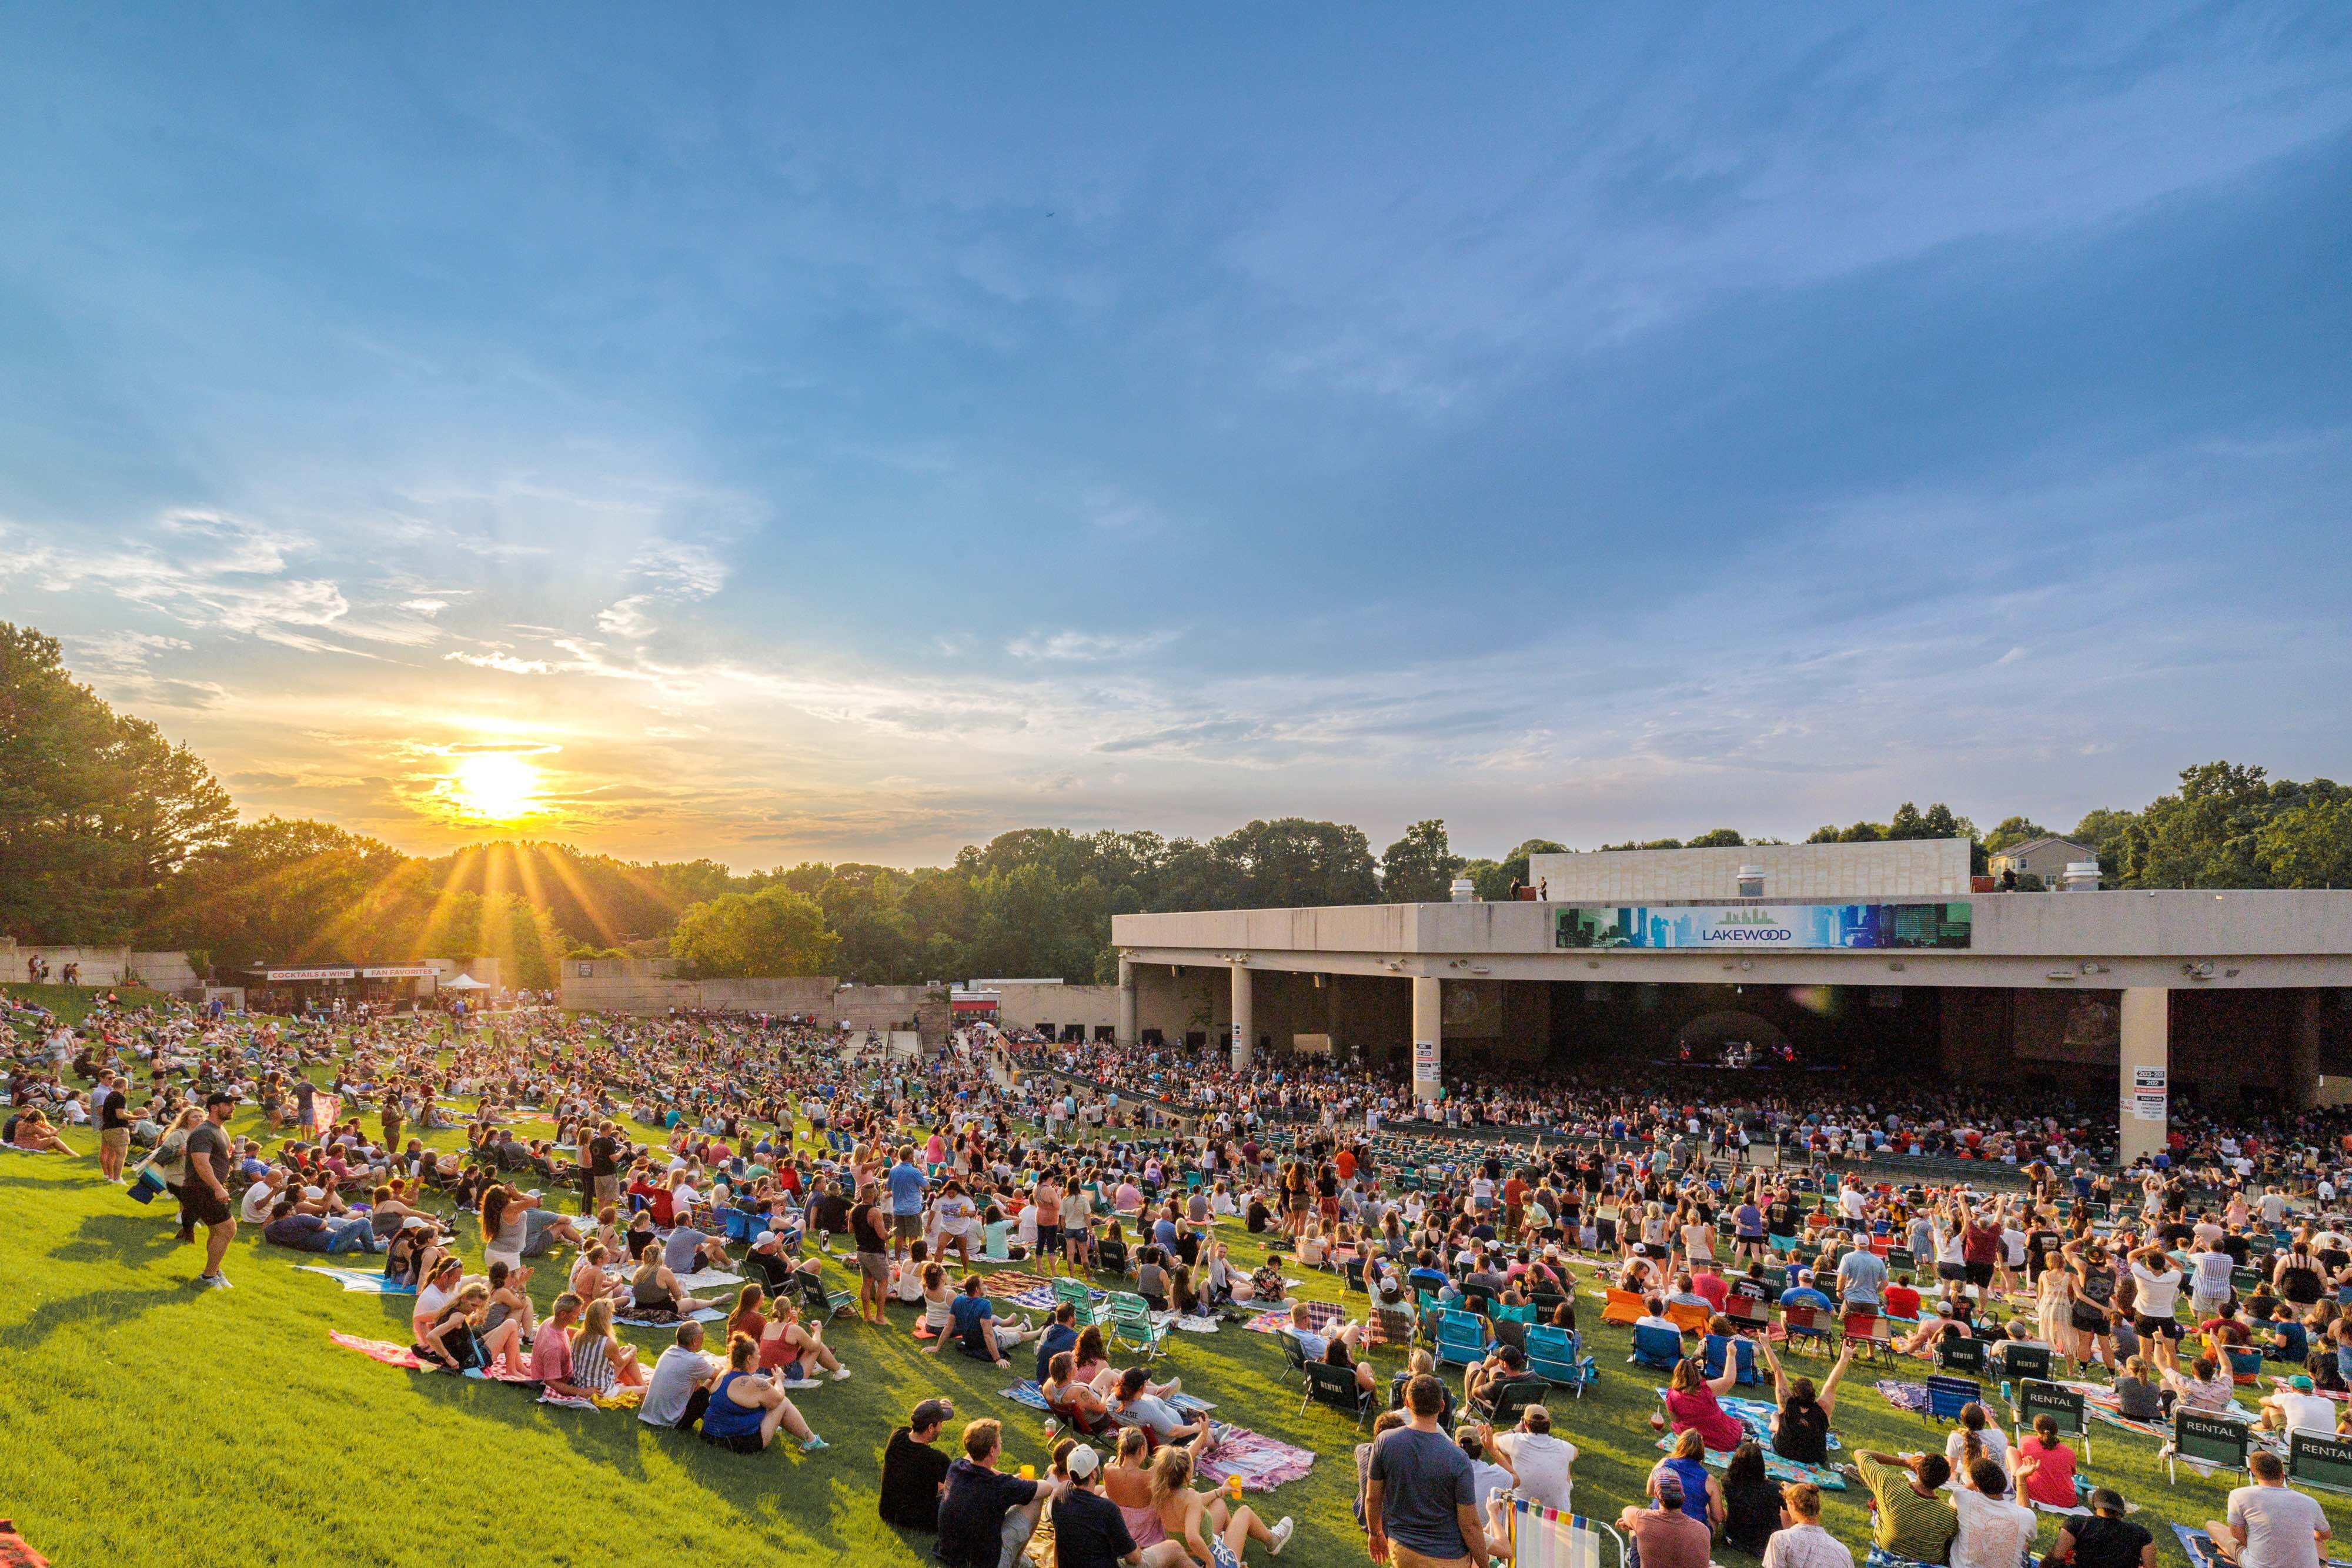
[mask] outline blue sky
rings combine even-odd
[[[1467,850],[1734,827],[1784,835],[1936,797],[1990,821],[2139,803],[2213,756],[2344,776],[2352,655],[2352,10],[2142,5],[1894,14],[1873,8],[1193,12],[638,9],[16,8],[0,21],[0,614],[58,634],[83,676],[212,758],[248,812],[317,813],[420,850],[492,831],[447,780],[466,755],[509,748],[539,770],[531,831],[628,854],[930,862],[1012,824],[1137,825],[1196,834],[1287,812],[1360,821],[1380,845],[1410,820],[1442,814]]]

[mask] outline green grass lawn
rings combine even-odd
[[[841,1321],[830,1333],[856,1375],[794,1396],[831,1450],[804,1458],[785,1444],[751,1458],[646,1427],[629,1413],[554,1411],[513,1388],[392,1370],[328,1344],[330,1330],[404,1340],[409,1299],[355,1295],[293,1267],[303,1260],[241,1234],[227,1260],[233,1291],[191,1291],[200,1252],[173,1245],[172,1216],[97,1181],[94,1163],[0,1155],[0,1510],[58,1563],[433,1564],[487,1560],[585,1565],[856,1559],[880,1568],[928,1562],[929,1538],[901,1537],[874,1516],[879,1455],[888,1430],[920,1396],[951,1394],[961,1419],[992,1415],[1006,1423],[1008,1465],[1045,1459],[1039,1416],[995,1395],[1011,1378],[952,1354],[928,1356],[909,1335],[913,1310],[894,1307],[889,1333]],[[1301,1416],[1275,1339],[1229,1325],[1215,1336],[1176,1335],[1169,1364],[1220,1416],[1318,1452],[1314,1473],[1251,1502],[1299,1523],[1285,1561],[1317,1566],[1364,1562],[1349,1507],[1357,1433],[1349,1419],[1319,1406]],[[1581,1401],[1553,1402],[1558,1429],[1578,1444],[1578,1510],[1608,1517],[1638,1494],[1652,1460],[1653,1374],[1625,1366],[1626,1333],[1597,1327],[1599,1302],[1580,1302],[1604,1377]],[[2168,1490],[2153,1440],[2095,1427],[2090,1475],[2139,1503],[2168,1561],[2182,1560],[2162,1521],[2217,1516],[2228,1487],[2189,1479]],[[1940,1446],[1942,1431],[1886,1406],[1859,1372],[1839,1400],[1836,1425],[1848,1450]],[[1865,1539],[1861,1492],[1832,1493],[1828,1525],[1851,1543]],[[1305,1293],[1339,1300],[1338,1279],[1317,1274]],[[550,1267],[532,1284],[543,1309],[562,1270]],[[632,1333],[649,1361],[668,1333]],[[2327,1499],[2339,1529],[2352,1529],[2352,1511]],[[1260,1260],[1234,1228],[1237,1260]]]

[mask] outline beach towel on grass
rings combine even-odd
[[[1320,1333],[1330,1325],[1345,1321],[1345,1309],[1335,1302],[1307,1302],[1307,1326],[1311,1332]],[[1289,1310],[1286,1307],[1255,1312],[1245,1326],[1253,1332],[1272,1333],[1290,1329],[1293,1325]]]
[[[1237,1427],[1219,1427],[1216,1447],[1196,1466],[1196,1474],[1213,1486],[1224,1487],[1231,1477],[1239,1476],[1244,1491],[1265,1491],[1308,1475],[1316,1457],[1312,1452]]]
[[[2121,1415],[2118,1397],[2111,1386],[2082,1381],[2058,1380],[2060,1386],[2083,1395],[2085,1402],[2086,1414],[2091,1419],[2140,1435],[2168,1441],[2171,1435],[2168,1425],[2130,1419]],[[2246,1419],[2253,1418],[2242,1411],[2233,1409],[2230,1412],[2205,1412],[2217,1415],[2231,1415]]]
[[[1040,1385],[1034,1380],[1024,1380],[1012,1386],[1000,1390],[1000,1396],[1041,1412],[1050,1413],[1050,1407],[1042,1394]],[[1166,1396],[1165,1402],[1181,1413],[1189,1416],[1215,1409],[1214,1404],[1184,1392]]]
[[[1811,1465],[1786,1458],[1771,1450],[1767,1437],[1762,1444],[1768,1479],[1779,1483],[1809,1482],[1826,1491],[1843,1491],[1848,1486],[1843,1474],[1834,1467]],[[1713,1469],[1727,1470],[1731,1451],[1706,1449],[1704,1461]],[[1656,1448],[1661,1453],[1672,1453],[1677,1435],[1670,1432],[1657,1441]]]
[[[616,1316],[614,1321],[618,1325],[640,1329],[674,1329],[682,1319],[675,1317],[662,1320],[647,1320]],[[718,1308],[701,1308],[689,1314],[692,1321],[704,1323],[723,1321],[727,1314]]]
[[[2202,1530],[2196,1530],[2176,1523],[2171,1527],[2193,1568],[2227,1568],[2227,1563],[2215,1550],[2210,1534]],[[2326,1559],[2326,1568],[2352,1568],[2352,1564],[2338,1559]]]
[[[677,1281],[681,1288],[690,1292],[741,1285],[744,1281],[744,1276],[724,1272],[714,1269],[706,1268],[689,1275],[677,1276]]]
[[[561,1408],[592,1412],[599,1408],[592,1399],[558,1395],[551,1391],[544,1391],[537,1403]]]
[[[1902,1382],[1892,1380],[1880,1380],[1874,1385],[1876,1392],[1895,1407],[1913,1414],[1926,1416],[1930,1408],[1927,1389],[1924,1384]]]
[[[34,1550],[14,1528],[12,1520],[0,1519],[0,1568],[49,1568],[48,1560]]]
[[[1203,1334],[1219,1333],[1220,1324],[1214,1315],[1190,1316],[1171,1312],[1155,1318],[1155,1322],[1181,1332]]]
[[[331,1343],[340,1347],[356,1352],[384,1364],[414,1371],[425,1371],[435,1369],[408,1346],[331,1331],[329,1337]]]
[[[324,1266],[297,1266],[297,1270],[320,1274],[337,1281],[346,1291],[387,1295],[413,1295],[416,1293],[413,1286],[393,1282],[378,1272]]]

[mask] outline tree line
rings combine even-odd
[[[1457,876],[1492,900],[1529,880],[1528,856],[1567,847],[1532,837],[1496,859],[1455,854],[1443,819],[1419,821],[1376,855],[1360,827],[1297,817],[1256,821],[1201,841],[1138,831],[1015,830],[961,851],[950,865],[917,868],[809,862],[740,875],[717,862],[639,862],[530,840],[501,841],[424,858],[322,821],[273,817],[240,821],[229,795],[197,757],[73,680],[54,639],[0,622],[0,929],[22,941],[186,949],[220,969],[324,958],[389,962],[425,956],[498,956],[511,984],[551,986],[566,956],[675,956],[703,975],[828,974],[873,984],[991,976],[1106,980],[1116,976],[1109,917],[1124,913],[1445,900]],[[1980,870],[1988,854],[2039,836],[2068,836],[2094,850],[2111,885],[2132,887],[2352,887],[2352,788],[2271,779],[2262,768],[2215,761],[2184,769],[2178,788],[2136,810],[2100,809],[2061,835],[2019,815],[1983,833],[1943,803],[1899,805],[1885,821],[1817,829],[1807,842],[1965,838]],[[1774,842],[1724,829],[1600,848],[1664,848]]]

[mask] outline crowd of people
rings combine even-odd
[[[2335,1430],[2352,1369],[2352,1226],[2337,1215],[2347,1147],[2325,1117],[2189,1122],[2164,1158],[2125,1172],[2100,1164],[2097,1131],[2070,1110],[1956,1091],[1859,1100],[1833,1082],[1807,1101],[1783,1077],[1744,1101],[1726,1083],[1460,1081],[1433,1124],[1377,1071],[1290,1059],[1244,1073],[1166,1047],[1050,1046],[981,1033],[919,1060],[796,1020],[740,1017],[591,1018],[547,1010],[294,1020],[100,1006],[79,1026],[11,1002],[6,1145],[96,1163],[99,1176],[177,1206],[180,1237],[205,1239],[195,1283],[217,1291],[240,1223],[285,1252],[350,1256],[414,1291],[412,1354],[453,1374],[517,1378],[739,1451],[826,1446],[791,1393],[853,1376],[856,1325],[911,1306],[925,1348],[1029,1374],[1059,1429],[1045,1476],[1006,1473],[1001,1425],[924,1398],[886,1443],[877,1508],[895,1525],[936,1532],[943,1563],[1003,1568],[1046,1538],[1062,1564],[1228,1567],[1284,1550],[1292,1524],[1197,1484],[1221,1434],[1145,1356],[1124,1365],[1066,1301],[1046,1320],[999,1312],[982,1266],[1116,1281],[1167,1319],[1283,1309],[1300,1360],[1338,1370],[1377,1417],[1358,1458],[1356,1514],[1376,1562],[1482,1564],[1508,1552],[1511,1498],[1569,1511],[1577,1453],[1527,1354],[1530,1328],[1580,1339],[1579,1282],[1607,1291],[1602,1322],[1672,1335],[1657,1424],[1669,1448],[1619,1522],[1647,1568],[1700,1568],[1722,1542],[1784,1568],[1829,1568],[1852,1553],[1821,1527],[1818,1487],[1770,1479],[1771,1465],[1826,1466],[1853,1336],[1817,1385],[1759,1325],[1794,1308],[1885,1321],[1894,1351],[1928,1356],[1962,1337],[2106,1385],[2129,1419],[2234,1406],[2231,1351],[2268,1354],[2291,1379],[2247,1416],[2259,1431]],[[2011,1442],[1973,1406],[1940,1453],[1853,1455],[1881,1550],[1961,1568],[2014,1568],[2040,1502],[2085,1505],[2063,1538],[2078,1568],[2140,1568],[2147,1533],[2084,1477],[2054,1431]],[[2316,1568],[2324,1516],[2305,1535],[2266,1448],[2211,1535],[2246,1568]],[[2002,1186],[1859,1176],[1848,1155],[1898,1148],[1968,1155]],[[1360,1320],[1327,1321],[1287,1292],[1285,1269],[1339,1270],[1366,1298]],[[1480,1347],[1454,1378],[1443,1375],[1420,1331],[1444,1315],[1476,1323]],[[668,1326],[675,1341],[647,1365],[615,1324]],[[1759,1170],[1738,1156],[1764,1138],[1819,1158]],[[1770,1396],[1760,1429],[1724,1403],[1746,1383]],[[528,1286],[541,1268],[564,1271],[542,1320]],[[827,1288],[828,1257],[856,1280],[854,1301]],[[1374,1370],[1381,1346],[1404,1353],[1393,1376]],[[1236,1230],[1265,1261],[1235,1261]]]

